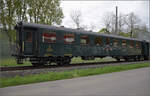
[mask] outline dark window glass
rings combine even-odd
[[[107,37],[106,40],[106,44],[109,44],[110,42],[110,38]]]
[[[126,45],[126,40],[122,40],[122,46],[126,46],[127,44]]]
[[[117,46],[118,44],[118,40],[114,39],[114,40],[113,44]]]
[[[30,42],[32,42],[32,32],[26,32],[26,37],[25,41]]]
[[[95,40],[95,44],[98,45],[102,45],[102,38],[100,37],[96,37]]]
[[[134,42],[132,41],[130,41],[129,48],[134,48]]]
[[[140,48],[141,47],[141,43],[140,42],[136,42],[136,48]]]
[[[81,44],[85,45],[89,44],[89,37],[87,36],[81,36],[80,41]]]

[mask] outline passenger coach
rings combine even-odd
[[[29,58],[30,62],[35,66],[42,65],[50,64],[53,62],[58,64],[59,65],[65,64],[69,64],[71,60],[72,57],[80,57],[85,60],[88,60],[96,58],[94,57],[98,57],[102,58],[108,56],[115,58],[119,61],[120,59],[124,59],[127,61],[132,59],[133,60],[142,60],[142,59],[146,60],[150,59],[150,43],[145,41],[142,41],[137,39],[121,37],[122,36],[117,36],[111,35],[101,34],[94,32],[85,31],[76,29],[72,29],[61,27],[57,27],[38,24],[21,22],[16,25],[15,29],[17,30],[17,37],[16,46],[17,52],[12,56],[16,56],[18,64],[22,64],[23,63],[23,59],[28,58]]]

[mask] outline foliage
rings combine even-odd
[[[4,35],[4,32],[0,32],[1,33],[0,36],[0,59],[6,58],[9,58],[11,56],[10,43],[8,39],[8,37],[5,33]],[[2,60],[0,60],[0,61],[1,61]]]
[[[9,38],[9,40],[10,42],[15,41],[15,37],[16,37],[14,29],[15,24],[20,21],[22,21],[38,23],[51,25],[56,24],[60,24],[62,21],[63,15],[62,10],[60,6],[60,1],[58,0],[1,0],[0,3],[0,22],[2,26],[3,30],[5,30],[6,33]]]
[[[112,65],[100,68],[83,69],[77,70],[78,69],[71,71],[57,72],[53,72],[43,73],[35,75],[30,75],[22,77],[18,76],[11,78],[0,78],[1,83],[0,87],[14,86],[19,85],[25,84],[36,83],[40,82],[51,81],[65,79],[80,77],[84,76],[95,75],[108,73],[117,72],[125,70],[129,70],[133,69],[146,67],[150,67],[150,63],[139,63],[137,64],[132,64],[118,65],[112,66]]]
[[[118,25],[117,34],[119,35],[127,37],[132,37],[137,38],[139,33],[142,32],[147,32],[147,30],[146,25],[144,25],[142,24],[140,19],[137,15],[132,12],[131,13],[125,14],[120,14],[118,17],[118,23],[117,27]],[[108,12],[104,14],[103,19],[103,24],[104,24],[106,29],[101,29],[99,32],[102,32],[107,33],[106,28],[107,29],[109,33],[116,33],[115,30],[115,26],[116,22],[115,24],[116,19],[115,14],[112,12]]]
[[[130,33],[128,32],[129,33],[119,32],[118,36],[119,35],[125,37],[130,37]]]
[[[31,66],[32,64],[28,61],[24,61],[24,64],[22,64],[18,65],[15,59],[13,58],[8,58],[10,59],[6,58],[3,58],[0,63],[0,66],[6,67],[10,66]]]
[[[104,33],[109,34],[110,32],[106,29],[108,28],[103,28],[97,33]]]

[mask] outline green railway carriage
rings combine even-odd
[[[18,63],[22,63],[23,59],[25,58],[29,58],[32,64],[37,66],[38,65],[50,64],[54,62],[60,65],[65,64],[69,64],[71,60],[72,57],[82,57],[82,59],[86,60],[93,59],[96,57],[104,58],[102,57],[110,56],[117,59],[118,60],[122,59],[129,60],[129,59],[140,60],[141,58],[148,59],[149,59],[150,55],[150,43],[135,39],[118,36],[102,34],[99,34],[95,32],[90,32],[76,29],[72,29],[61,27],[57,27],[30,23],[20,22],[15,28],[17,31],[17,43],[16,41],[17,47],[17,51],[15,55],[17,58]]]

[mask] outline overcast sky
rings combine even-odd
[[[115,14],[115,7],[117,4],[118,8],[118,13],[126,14],[132,12],[133,12],[140,17],[139,18],[143,21],[141,22],[144,23],[148,26],[149,26],[149,0],[145,1],[61,1],[61,6],[63,10],[64,15],[64,19],[63,20],[62,25],[66,27],[74,28],[75,26],[73,22],[70,17],[72,10],[80,10],[82,14],[82,25],[89,25],[94,24],[96,26],[95,31],[97,31],[104,27],[102,20],[103,16],[106,12],[114,12]]]

